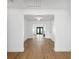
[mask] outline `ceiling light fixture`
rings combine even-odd
[[[42,18],[43,17],[35,17],[39,22]]]

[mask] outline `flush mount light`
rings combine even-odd
[[[35,17],[39,22],[42,18],[43,17]]]

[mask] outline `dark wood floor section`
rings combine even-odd
[[[54,42],[50,39],[45,39],[41,41],[40,39],[39,44],[37,40],[31,39],[27,39],[29,40],[26,40],[24,45],[25,49],[24,52],[17,52],[19,53],[12,52],[8,52],[8,54],[7,59],[71,59],[71,53],[69,52],[55,52],[53,48],[54,48]]]

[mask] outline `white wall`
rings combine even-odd
[[[7,35],[8,39],[7,37],[8,43],[8,52],[23,52],[24,50],[24,23],[23,16],[20,11],[11,9],[8,9],[8,16],[7,23],[8,21],[7,27],[8,35],[7,33],[8,37]]]
[[[29,28],[27,20],[24,19],[24,40],[26,40],[28,35],[28,26]]]
[[[51,31],[52,32],[51,28],[52,29],[51,23],[50,22],[52,21],[36,21],[38,20],[34,21],[27,21],[27,20],[26,18],[24,22],[25,24],[24,28],[25,27],[24,31],[25,29],[25,41],[27,37],[28,38],[32,38],[32,35],[37,33],[33,32],[33,28],[35,30],[36,27],[39,26],[43,26],[45,30],[45,35],[46,33],[45,37],[50,38],[51,38],[51,33],[52,35]],[[52,22],[53,24],[53,21]],[[53,39],[52,38],[52,40],[53,40]]]
[[[71,37],[70,39],[71,36],[70,31],[71,33],[71,28],[70,24],[71,24],[70,16],[65,10],[63,14],[62,13],[58,15],[54,15],[56,16],[55,19],[56,32],[56,36],[55,39],[56,37],[55,46],[55,51],[70,51],[71,49],[71,45],[70,47],[71,43]]]

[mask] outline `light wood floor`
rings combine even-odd
[[[26,40],[24,45],[25,49],[24,52],[17,52],[19,53],[12,52],[8,52],[8,54],[7,59],[71,59],[71,53],[69,52],[55,52],[54,49],[54,42],[50,40],[52,39],[48,39],[38,40],[40,41],[32,39],[27,39],[29,40]]]

